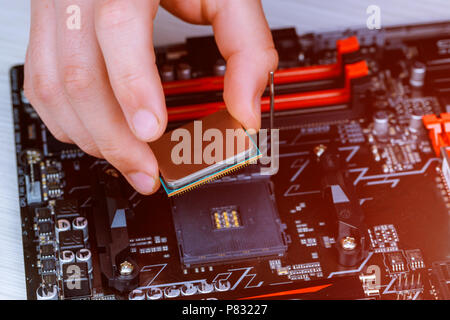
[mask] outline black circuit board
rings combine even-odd
[[[352,299],[448,299],[449,225],[450,196],[442,170],[443,160],[434,153],[425,128],[411,132],[408,118],[414,110],[438,114],[445,111],[442,97],[431,85],[415,90],[409,83],[409,71],[414,58],[434,59],[421,52],[421,44],[436,38],[450,40],[448,23],[414,27],[404,35],[393,29],[396,39],[391,47],[377,36],[370,45],[362,41],[361,56],[369,65],[369,93],[361,114],[329,119],[325,111],[317,113],[305,123],[303,115],[276,114],[275,123],[279,130],[279,171],[274,175],[262,178],[254,174],[254,165],[170,200],[162,189],[152,196],[143,196],[135,192],[112,166],[103,160],[94,159],[73,146],[60,143],[54,139],[29,104],[22,92],[23,67],[13,67],[11,74],[19,189],[28,298],[91,299],[220,299],[251,298]],[[344,267],[337,262],[333,221],[321,189],[322,172],[313,149],[319,145],[333,146],[345,165],[364,215],[367,252],[355,266]],[[267,231],[261,239],[253,238],[252,246],[258,247],[258,242],[270,242],[263,237],[281,237],[270,243],[273,253],[242,254],[205,263],[198,259],[188,259],[181,242],[183,228],[200,231],[215,228],[216,213],[236,221],[236,230],[250,218],[257,224],[259,218]],[[333,49],[324,46],[345,33],[300,36],[300,45],[291,49],[301,51],[302,60],[293,61],[300,55],[283,52],[280,68],[333,62]],[[60,256],[63,251],[77,252],[84,247],[92,254],[89,261],[68,256],[69,262],[81,269],[81,286],[75,291],[70,286],[70,269]],[[384,111],[389,117],[387,137],[381,138],[374,132],[374,113]],[[221,237],[208,238],[199,231],[192,243],[214,246],[214,251],[220,255]],[[124,262],[131,264],[125,289],[112,278]],[[258,199],[242,195],[259,192],[268,205],[258,207]],[[125,233],[125,242],[116,242],[113,250],[108,245]],[[195,214],[200,211],[210,215],[210,220],[202,220]],[[198,76],[207,75],[208,71],[197,70]],[[218,230],[226,239],[228,230]],[[87,219],[88,234],[82,232]],[[437,29],[430,38],[429,28]],[[196,210],[188,209],[196,202]]]

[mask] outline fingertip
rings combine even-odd
[[[127,175],[127,179],[130,183],[135,189],[137,191],[142,194],[147,195],[151,194],[155,192],[159,189],[160,183],[158,177],[156,177],[147,173],[143,172],[134,172]]]
[[[167,122],[167,115],[164,94],[158,70],[155,62],[156,58],[153,46],[153,19],[158,7],[158,3],[153,1],[131,0],[115,0],[96,3],[96,15],[95,22],[97,38],[104,58],[109,80],[115,96],[118,101],[130,128],[135,137],[141,141],[148,142],[156,140],[164,133]],[[138,37],[130,36],[138,34]]]
[[[257,131],[260,129],[261,119],[261,113],[257,111],[258,107],[260,108],[260,106],[249,103],[242,103],[236,107],[236,104],[232,102],[228,102],[227,105],[228,112],[232,115],[231,116],[241,123],[242,126],[247,130],[253,130]]]
[[[225,77],[224,98],[226,105],[231,114],[247,128],[259,129],[261,125],[261,107],[260,99],[268,83],[269,72],[277,69],[278,61],[278,54],[275,48],[269,26],[265,18],[263,9],[260,1],[241,1],[224,1],[211,17],[215,38],[221,53],[227,62],[227,69]]]
[[[161,123],[158,117],[152,112],[145,109],[141,109],[134,113],[132,120],[132,129],[136,137],[141,140],[146,142],[150,142],[155,140],[159,138],[162,134]]]
[[[243,113],[245,112],[240,112],[236,114],[230,111],[230,114],[237,120],[238,120],[247,131],[258,132],[261,126],[261,113],[256,111],[254,105],[253,107],[248,109],[250,111]]]
[[[246,53],[241,53],[230,57],[227,63],[227,72],[225,76],[224,100],[231,115],[239,121],[247,129],[252,128],[259,131],[261,124],[261,97],[266,87],[269,73],[269,67],[262,63],[258,63],[259,59],[252,61],[252,54]]]

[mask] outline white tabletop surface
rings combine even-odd
[[[8,70],[12,65],[23,63],[28,38],[29,20],[29,0],[0,0],[0,299],[26,299],[21,232],[19,213],[15,156]],[[326,31],[364,26],[367,18],[366,9],[368,5],[374,4],[380,6],[382,26],[401,24],[450,20],[450,0],[413,1],[409,0],[343,0],[339,1],[295,0],[262,0],[271,27],[296,26],[298,33]],[[210,34],[211,28],[203,26],[191,26],[174,18],[164,11],[160,10],[155,21],[155,44],[164,44],[183,41],[186,36]]]

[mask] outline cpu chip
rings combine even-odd
[[[161,175],[161,183],[168,195],[171,196],[182,193],[233,171],[247,164],[254,162],[263,155],[249,134],[244,130],[239,122],[230,115],[227,111],[223,110],[210,115],[164,134],[161,138],[149,144],[152,149],[158,162]],[[206,153],[211,157],[205,157]]]

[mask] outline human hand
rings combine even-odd
[[[156,140],[164,133],[167,123],[167,114],[162,86],[156,65],[152,39],[154,18],[159,4],[176,16],[190,23],[212,25],[219,49],[227,63],[224,86],[224,101],[230,113],[248,129],[260,129],[260,98],[266,86],[269,72],[276,69],[278,58],[266,20],[259,0],[139,0],[31,0],[31,27],[25,67],[25,94],[53,135],[60,141],[77,144],[86,154],[105,159],[122,173],[133,187],[142,194],[150,194],[159,188],[158,164],[147,142]],[[67,9],[70,5],[78,5],[81,10],[81,30],[71,30],[66,27]]]

